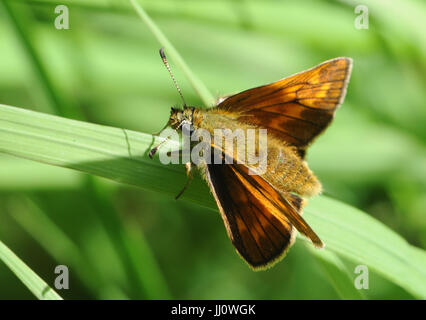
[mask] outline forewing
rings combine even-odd
[[[351,72],[352,60],[348,58],[337,58],[325,62],[313,68],[267,85],[251,89],[229,97],[220,102],[216,107],[238,113],[238,120],[264,128],[294,146],[303,149],[311,143],[313,139],[325,129],[333,118],[336,110],[342,102],[345,96],[347,84]]]

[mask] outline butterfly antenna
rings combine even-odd
[[[164,48],[161,48],[159,52],[163,62],[167,69],[171,77],[184,104],[184,107],[188,106],[187,105],[184,98],[180,88],[177,83],[172,73],[168,62],[164,52]]]

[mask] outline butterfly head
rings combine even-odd
[[[184,107],[184,109],[183,110],[174,108],[172,106],[169,120],[169,124],[174,130],[181,131],[183,126],[187,125],[190,126],[192,132],[193,117],[195,108],[193,107]]]

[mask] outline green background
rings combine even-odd
[[[425,88],[426,78],[425,3],[420,1],[362,1],[369,8],[369,28],[359,30],[354,27],[356,2],[347,1],[143,1],[139,2],[176,48],[191,69],[216,97],[274,81],[338,56],[353,57],[354,65],[346,99],[332,125],[308,151],[307,162],[323,183],[326,194],[365,211],[405,238],[410,244],[422,248],[426,247],[426,152],[425,148],[426,130]],[[304,244],[299,240],[283,261],[266,272],[253,273],[234,251],[217,212],[185,201],[175,201],[172,196],[113,182],[66,169],[0,154],[0,238],[44,280],[53,286],[55,265],[62,264],[70,267],[70,289],[58,292],[66,299],[90,298],[191,299],[336,299],[340,298],[323,269]],[[150,133],[159,131],[168,119],[170,106],[180,104],[180,99],[158,55],[160,45],[127,1],[47,1],[0,1],[0,103],[90,122]],[[392,299],[412,299],[411,294],[371,270],[369,290],[364,292],[367,298]],[[34,298],[31,294],[4,265],[0,263],[0,298]],[[181,71],[171,60],[172,68],[187,101],[191,105],[204,105]],[[58,30],[54,28],[55,8],[59,3],[69,5],[70,30]],[[353,279],[354,262],[343,260]],[[183,187],[180,183],[172,187],[178,192]]]

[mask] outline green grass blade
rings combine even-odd
[[[23,283],[38,299],[43,300],[62,300],[62,298],[51,288],[35,273],[7,247],[4,243],[0,241],[0,258],[9,268]]]
[[[132,293],[131,298],[141,299],[145,298],[152,299],[168,299],[170,296],[166,283],[160,270],[157,266],[154,256],[148,243],[144,241],[143,234],[138,237],[134,237],[134,233],[112,208],[114,208],[112,201],[113,195],[109,193],[106,189],[102,189],[101,184],[94,179],[90,179],[87,190],[95,198],[96,204],[96,210],[102,222],[123,265],[125,273],[127,277],[128,285]],[[142,234],[141,230],[137,231]]]
[[[125,228],[127,235],[127,250],[129,251],[130,257],[135,265],[139,266],[137,273],[142,282],[145,293],[147,299],[174,299],[168,287],[167,282],[155,257],[143,234],[138,227],[136,223],[132,223],[133,221],[126,222]]]
[[[79,278],[92,289],[93,292],[102,285],[97,273],[89,263],[77,246],[48,216],[45,212],[38,207],[30,198],[24,197],[20,197],[11,202],[10,206],[14,207],[12,218],[39,243],[44,250],[48,253],[57,261],[65,261],[70,264],[73,269],[77,272]]]
[[[426,252],[410,245],[407,241],[372,217],[357,209],[332,199],[322,196],[311,200],[305,211],[310,223],[319,234],[321,238],[326,244],[326,248],[356,263],[365,265],[388,279],[404,288],[413,295],[423,299],[426,298]]]
[[[163,165],[157,160],[150,160],[148,153],[153,144],[161,140],[147,134],[77,121],[7,106],[0,105],[0,151],[6,153],[50,164],[74,169],[143,188],[172,195],[176,194],[186,179],[182,165]],[[425,252],[410,245],[401,237],[378,221],[361,211],[332,199],[322,196],[311,200],[305,211],[305,217],[326,244],[326,249],[357,263],[364,264],[419,298],[426,298],[426,273]],[[216,210],[216,206],[205,183],[197,177],[182,198]],[[168,146],[172,148],[179,148],[179,143],[171,140]],[[161,152],[168,152],[167,144]]]
[[[355,289],[354,282],[349,272],[344,264],[341,260],[336,254],[329,250],[317,250],[309,244],[307,244],[308,249],[314,256],[332,285],[335,289],[337,293],[342,299],[349,300],[362,300],[366,298],[362,291]]]
[[[184,73],[194,89],[198,94],[204,103],[208,107],[213,106],[215,102],[214,98],[207,88],[196,76],[190,69],[182,57],[174,47],[168,39],[162,32],[154,22],[146,13],[142,7],[138,4],[136,0],[130,0],[130,2],[139,16],[148,27],[157,39],[161,45],[165,48],[166,55],[172,58],[172,59],[181,69]]]
[[[0,1],[0,7],[3,7],[5,12],[11,23],[10,24],[15,30],[18,39],[19,39],[31,65],[35,75],[37,78],[37,82],[44,91],[52,109],[53,113],[58,114],[63,116],[76,117],[78,116],[76,110],[72,110],[66,100],[64,99],[58,94],[45,66],[40,58],[26,25],[31,17],[31,15],[23,15],[23,10],[15,10],[13,6],[7,1]]]

